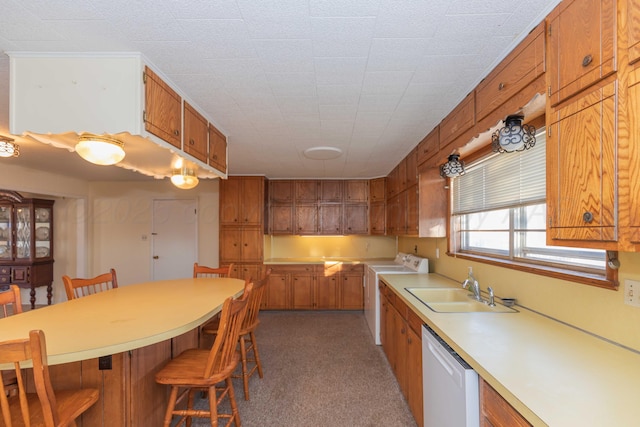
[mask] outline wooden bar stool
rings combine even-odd
[[[204,277],[231,277],[231,273],[233,268],[233,263],[226,267],[215,268],[204,266],[198,265],[198,263],[194,263],[193,274],[193,278]]]
[[[180,416],[178,426],[185,420],[187,426],[191,426],[191,417],[209,418],[212,426],[217,426],[218,418],[228,418],[227,427],[233,422],[237,427],[241,425],[231,377],[240,359],[237,349],[240,329],[247,309],[247,301],[251,297],[253,284],[247,283],[242,297],[238,299],[229,298],[224,302],[220,318],[220,330],[210,350],[202,349],[188,349],[167,363],[156,375],[156,383],[172,386],[163,426],[169,427],[174,415]],[[193,405],[195,393],[199,391],[204,391],[208,394],[209,406],[209,411],[195,409]],[[231,414],[218,412],[218,406],[225,397],[229,398],[231,409]],[[186,408],[181,409],[176,406],[183,401],[187,397]],[[224,387],[220,388],[218,396],[216,384],[224,382]]]
[[[43,426],[48,427],[75,426],[74,420],[94,404],[98,399],[100,392],[96,389],[82,389],[54,391],[50,379],[48,367],[45,337],[41,330],[32,330],[29,334],[29,338],[0,342],[0,364],[14,364],[18,387],[16,395],[8,396],[4,387],[0,382],[0,407],[2,415],[0,426]],[[20,363],[30,360],[33,364],[33,375],[36,393],[26,393]]]
[[[118,287],[116,272],[112,267],[108,273],[104,273],[93,278],[72,278],[66,275],[62,277],[68,300],[70,300],[93,294]]]
[[[254,285],[252,294],[248,301],[247,312],[243,321],[239,339],[240,345],[242,368],[242,375],[245,400],[249,400],[249,379],[257,369],[260,378],[263,378],[263,371],[259,356],[257,341],[255,335],[255,331],[259,324],[258,316],[262,300],[272,269],[267,269],[261,280]],[[215,319],[203,326],[202,332],[209,334],[217,334],[219,327],[218,319]],[[250,362],[254,365],[250,369],[248,367]],[[253,353],[253,358],[248,357],[249,353]]]
[[[19,286],[11,284],[9,290],[0,293],[0,307],[2,307],[2,313],[5,318],[11,315],[22,313],[22,306]],[[2,382],[5,388],[5,393],[8,395],[13,395],[17,393],[18,387],[16,374],[13,370],[9,371],[1,371]]]

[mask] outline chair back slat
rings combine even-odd
[[[263,297],[272,269],[268,268],[261,280],[254,284],[251,296],[248,301],[247,310],[241,329],[243,332],[248,331],[254,328],[258,321],[258,317]]]
[[[193,274],[193,278],[206,277],[210,278],[223,277],[231,277],[231,273],[233,268],[233,263],[226,267],[221,267],[215,268],[199,265],[198,263],[194,263]]]
[[[246,311],[248,299],[252,296],[253,283],[247,282],[245,286],[243,294],[241,298],[233,299],[229,298],[225,302],[222,309],[218,333],[209,354],[208,360],[204,370],[204,378],[210,377],[214,372],[219,372],[229,365],[236,354],[240,330]]]
[[[9,290],[0,293],[0,305],[2,308],[3,317],[7,317],[10,315],[15,314],[22,313],[22,307],[20,291],[19,287],[16,285],[10,285]]]
[[[112,268],[108,273],[104,273],[93,278],[72,278],[67,275],[63,276],[63,280],[68,300],[74,299],[116,288],[118,287],[117,278],[115,269]]]

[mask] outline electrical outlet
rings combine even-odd
[[[440,253],[439,248],[436,248],[436,259],[439,259],[440,257]]]
[[[625,304],[637,307],[640,307],[640,282],[632,280],[624,279],[624,300]]]

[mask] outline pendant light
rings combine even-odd
[[[13,142],[14,140],[8,137],[0,136],[0,157],[4,157],[6,158],[11,157],[15,157],[19,156],[19,146]]]
[[[535,136],[535,128],[530,125],[523,125],[524,116],[520,114],[506,116],[504,127],[496,131],[492,136],[492,151],[501,153],[521,151],[529,149],[534,146],[536,141]]]
[[[171,178],[171,182],[177,187],[181,189],[192,189],[198,185],[199,181],[194,168],[189,168],[184,166],[174,169]]]

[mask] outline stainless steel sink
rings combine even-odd
[[[430,309],[435,312],[444,313],[468,313],[475,312],[498,313],[514,313],[518,310],[496,303],[496,306],[491,306],[486,303],[475,300],[472,295],[463,289],[447,288],[404,288],[411,294]]]

